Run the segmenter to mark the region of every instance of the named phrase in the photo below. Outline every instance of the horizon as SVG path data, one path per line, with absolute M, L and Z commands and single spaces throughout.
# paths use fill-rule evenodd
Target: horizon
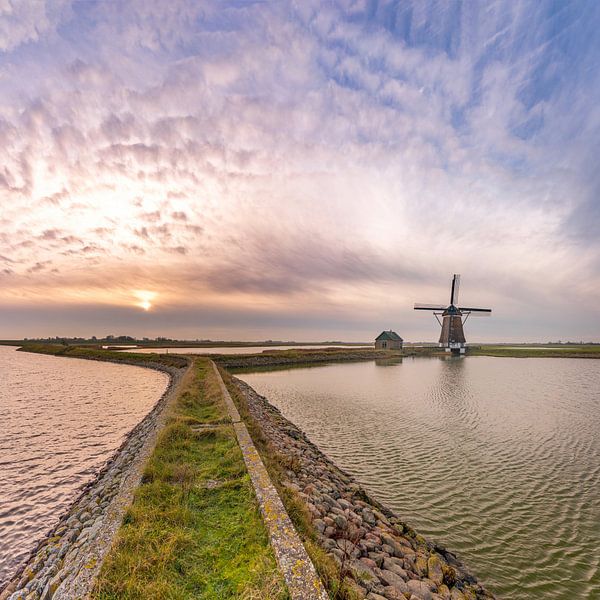
M 600 182 L 596 162 L 600 141 L 599 3 L 499 2 L 476 4 L 421 2 L 245 3 L 234 1 L 109 3 L 75 0 L 23 3 L 0 7 L 0 201 L 0 338 L 49 338 L 65 331 L 76 338 L 113 330 L 139 337 L 262 339 L 366 341 L 390 327 L 406 339 L 436 341 L 440 333 L 435 318 L 413 311 L 414 302 L 448 303 L 452 273 L 462 273 L 461 303 L 493 309 L 490 319 L 468 319 L 465 330 L 468 343 L 546 343 L 550 340 L 600 340 Z
M 160 336 L 153 338 L 145 336 L 137 337 L 125 335 L 118 335 L 114 336 L 110 334 L 104 337 L 91 336 L 87 337 L 81 336 L 51 336 L 26 338 L 0 339 L 0 345 L 12 342 L 62 341 L 71 342 L 134 342 L 148 345 L 154 342 L 166 343 L 171 342 L 175 343 L 206 344 L 222 344 L 233 345 L 237 344 L 254 345 L 310 345 L 314 344 L 323 345 L 327 344 L 336 345 L 372 345 L 375 341 L 357 340 L 322 340 L 314 339 L 310 340 L 280 339 L 251 339 L 171 338 Z M 515 344 L 520 345 L 599 345 L 600 341 L 588 340 L 559 339 L 543 341 L 539 340 L 511 341 L 496 341 L 484 342 L 476 340 L 467 342 L 467 346 L 482 345 L 486 346 Z M 409 345 L 427 344 L 437 346 L 439 342 L 431 340 L 411 340 L 403 339 L 403 343 Z

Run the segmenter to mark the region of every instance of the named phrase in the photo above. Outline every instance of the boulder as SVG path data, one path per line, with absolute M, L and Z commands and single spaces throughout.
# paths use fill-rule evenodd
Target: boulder
M 427 566 L 428 578 L 434 582 L 438 586 L 443 583 L 443 578 L 442 563 L 437 555 L 433 554 L 429 558 L 427 562 Z
M 408 592 L 410 588 L 407 585 L 407 584 L 401 576 L 392 571 L 387 570 L 383 569 L 380 574 L 380 579 L 388 586 L 390 586 L 402 593 Z
M 432 593 L 428 585 L 424 581 L 418 580 L 410 580 L 407 584 L 408 590 L 414 595 L 421 600 L 432 600 Z

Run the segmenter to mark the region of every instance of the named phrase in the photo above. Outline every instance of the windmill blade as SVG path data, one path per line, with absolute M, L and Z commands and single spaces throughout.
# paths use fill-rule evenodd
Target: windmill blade
M 446 310 L 447 307 L 434 304 L 415 303 L 414 308 L 416 310 L 427 310 L 442 311 Z
M 460 274 L 454 274 L 452 285 L 451 298 L 450 303 L 456 306 L 458 303 L 458 296 L 460 284 Z
M 487 317 L 491 316 L 492 309 L 473 308 L 469 307 L 459 307 L 459 310 L 463 313 L 468 313 L 473 316 L 480 317 Z

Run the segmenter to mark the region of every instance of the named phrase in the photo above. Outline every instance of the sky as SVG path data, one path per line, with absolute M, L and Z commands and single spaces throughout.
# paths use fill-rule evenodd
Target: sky
M 600 3 L 594 1 L 317 1 L 0 0 L 0 338 L 124 335 L 194 339 L 372 340 L 383 329 L 392 328 L 407 340 L 436 340 L 440 330 L 432 315 L 412 310 L 414 302 L 446 303 L 453 272 L 462 274 L 460 303 L 494 309 L 490 319 L 470 319 L 465 327 L 468 341 L 600 340 L 600 35 Z

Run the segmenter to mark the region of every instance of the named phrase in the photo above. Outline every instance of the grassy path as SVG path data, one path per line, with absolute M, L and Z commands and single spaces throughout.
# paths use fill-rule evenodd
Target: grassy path
M 145 469 L 143 479 L 114 544 L 105 561 L 92 596 L 96 599 L 121 599 L 168 600 L 196 598 L 222 600 L 229 598 L 284 600 L 288 595 L 277 568 L 276 563 L 232 426 L 227 421 L 218 381 L 207 359 L 197 359 L 171 411 L 167 424 Z

